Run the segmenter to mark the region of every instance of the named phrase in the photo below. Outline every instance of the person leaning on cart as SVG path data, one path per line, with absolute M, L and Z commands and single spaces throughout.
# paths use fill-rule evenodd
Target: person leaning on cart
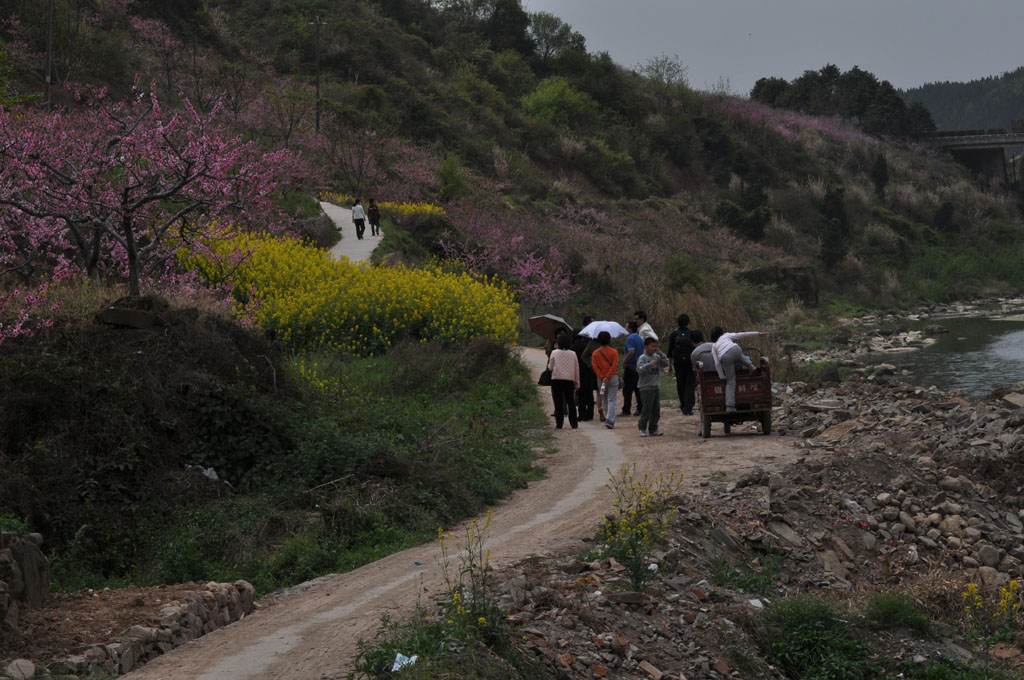
M 769 333 L 760 331 L 727 333 L 719 326 L 711 328 L 710 339 L 713 344 L 712 351 L 715 367 L 719 377 L 726 379 L 725 400 L 726 411 L 736 411 L 736 373 L 737 363 L 750 369 L 754 368 L 748 357 L 744 356 L 742 349 L 735 341 L 752 337 L 765 336 Z

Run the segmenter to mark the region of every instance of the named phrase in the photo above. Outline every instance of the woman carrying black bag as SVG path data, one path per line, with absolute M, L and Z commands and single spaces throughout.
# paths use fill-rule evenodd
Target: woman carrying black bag
M 553 350 L 548 360 L 547 367 L 551 372 L 551 387 L 555 408 L 555 419 L 556 429 L 562 429 L 565 416 L 567 413 L 571 428 L 576 429 L 578 425 L 574 393 L 580 384 L 580 371 L 579 362 L 575 353 L 571 349 L 571 340 L 568 334 L 562 333 L 557 340 L 557 349 Z

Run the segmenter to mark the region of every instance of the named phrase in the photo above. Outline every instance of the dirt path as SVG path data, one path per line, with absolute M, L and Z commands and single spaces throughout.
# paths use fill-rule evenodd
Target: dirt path
M 432 543 L 398 553 L 346 574 L 328 575 L 297 587 L 275 603 L 234 624 L 158 658 L 130 675 L 137 680 L 276 678 L 282 680 L 324 680 L 344 677 L 359 639 L 372 637 L 384 612 L 394 615 L 411 612 L 421 594 L 440 589 L 439 547 Z M 606 470 L 635 460 L 642 471 L 682 471 L 687 485 L 693 486 L 709 476 L 730 478 L 756 466 L 773 467 L 793 461 L 801 454 L 791 439 L 742 433 L 702 440 L 697 435 L 697 419 L 667 408 L 663 413 L 663 438 L 638 438 L 633 418 L 620 418 L 614 431 L 605 429 L 600 423 L 581 423 L 580 429 L 556 431 L 557 452 L 539 461 L 549 472 L 548 478 L 518 492 L 495 509 L 488 544 L 495 566 L 572 547 L 583 537 L 592 536 L 601 515 L 611 507 Z M 523 357 L 537 376 L 544 361 L 541 351 L 526 349 Z M 547 408 L 551 401 L 545 389 L 539 394 Z
M 373 251 L 381 240 L 381 236 L 372 236 L 368 222 L 362 240 L 356 238 L 354 225 L 352 221 L 351 210 L 322 200 L 319 204 L 327 216 L 331 218 L 342 234 L 342 238 L 331 250 L 332 257 L 336 259 L 342 255 L 348 257 L 351 261 L 356 262 L 369 260 Z

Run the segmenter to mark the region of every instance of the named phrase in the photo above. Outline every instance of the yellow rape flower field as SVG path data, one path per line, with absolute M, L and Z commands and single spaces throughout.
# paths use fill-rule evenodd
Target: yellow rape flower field
M 408 340 L 422 342 L 435 341 L 447 346 L 460 347 L 473 338 L 486 337 L 502 343 L 512 343 L 516 336 L 518 308 L 513 291 L 504 283 L 467 274 L 444 271 L 437 267 L 421 269 L 379 267 L 334 260 L 324 251 L 301 242 L 262 235 L 243 235 L 211 245 L 214 256 L 189 259 L 208 280 L 225 280 L 227 263 L 239 260 L 239 254 L 249 254 L 230 275 L 240 312 L 251 315 L 262 328 L 275 331 L 278 338 L 290 349 L 332 349 L 366 357 L 384 354 L 397 342 Z
M 397 202 L 381 201 L 376 204 L 381 210 L 395 218 L 401 219 L 414 215 L 428 215 L 447 216 L 444 208 L 428 202 Z M 321 200 L 341 205 L 351 205 L 355 199 L 350 195 L 337 192 L 327 192 L 320 193 Z

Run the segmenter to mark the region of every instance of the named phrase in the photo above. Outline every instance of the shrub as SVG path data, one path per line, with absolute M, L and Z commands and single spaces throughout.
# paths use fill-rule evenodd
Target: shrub
M 439 192 L 442 199 L 448 201 L 456 200 L 469 192 L 469 185 L 466 173 L 462 168 L 457 157 L 453 154 L 447 154 L 438 171 Z

